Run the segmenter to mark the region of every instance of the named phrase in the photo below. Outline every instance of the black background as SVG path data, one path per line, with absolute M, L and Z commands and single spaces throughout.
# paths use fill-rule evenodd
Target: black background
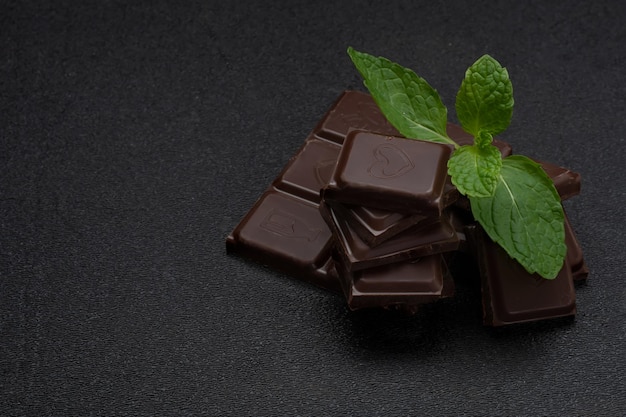
M 2 415 L 534 415 L 617 415 L 626 413 L 626 301 L 624 241 L 625 71 L 626 14 L 621 1 L 369 2 L 174 2 L 3 2 L 0 8 L 0 410 Z M 555 321 L 494 330 L 481 326 L 480 293 L 473 285 L 459 285 L 457 298 L 433 305 L 416 318 L 381 312 L 349 312 L 342 298 L 225 253 L 224 239 L 275 176 L 342 90 L 364 88 L 345 51 L 348 46 L 392 59 L 415 70 L 440 92 L 454 122 L 454 98 L 466 68 L 485 52 L 497 58 L 511 73 L 516 103 L 512 125 L 501 137 L 513 145 L 514 151 L 568 167 L 583 174 L 583 192 L 565 205 L 590 267 L 589 283 L 577 288 L 578 313 L 575 321 Z

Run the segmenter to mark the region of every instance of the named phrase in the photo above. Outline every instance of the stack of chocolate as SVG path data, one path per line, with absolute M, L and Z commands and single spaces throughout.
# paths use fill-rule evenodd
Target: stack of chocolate
M 558 277 L 551 281 L 529 274 L 490 239 L 472 217 L 468 202 L 451 183 L 447 173 L 447 161 L 454 149 L 448 145 L 402 138 L 397 130 L 389 124 L 369 95 L 354 90 L 342 94 L 311 133 L 304 143 L 227 239 L 227 250 L 327 289 L 343 293 L 350 308 L 392 308 L 414 313 L 424 304 L 454 295 L 454 280 L 466 277 L 449 275 L 448 264 L 452 259 L 469 259 L 452 256 L 456 251 L 466 251 L 477 264 L 481 274 L 484 324 L 496 326 L 576 314 L 573 280 L 585 280 L 587 273 L 581 249 L 567 220 L 566 227 L 567 259 Z M 542 163 L 564 200 L 580 192 L 580 175 L 552 164 Z M 448 125 L 448 135 L 459 144 L 471 144 L 473 139 L 458 126 Z M 495 140 L 504 157 L 511 154 L 511 147 L 504 142 Z

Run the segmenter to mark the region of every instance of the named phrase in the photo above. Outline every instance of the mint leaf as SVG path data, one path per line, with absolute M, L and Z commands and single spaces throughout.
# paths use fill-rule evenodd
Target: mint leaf
M 513 99 L 512 86 L 507 70 L 500 65 L 497 61 L 488 55 L 484 55 L 468 68 L 457 95 L 455 105 L 458 119 L 465 130 L 476 137 L 483 131 L 492 135 L 498 134 L 505 130 L 510 123 L 514 101 Z
M 447 135 L 446 131 L 447 117 L 447 110 L 436 91 L 427 82 L 412 71 L 386 59 L 359 52 L 350 47 L 348 53 L 354 64 L 364 79 L 364 83 L 383 113 L 391 124 L 405 137 L 449 144 L 456 144 Z
M 470 197 L 487 197 L 493 194 L 497 185 L 502 164 L 502 159 L 501 154 L 498 148 L 492 145 L 481 147 L 475 145 L 471 146 L 466 145 L 456 149 L 448 161 L 448 172 L 451 177 L 452 182 L 458 189 L 461 193 Z
M 494 194 L 489 197 L 470 197 L 472 212 L 491 238 L 500 245 L 530 273 L 539 273 L 543 278 L 554 279 L 562 267 L 566 252 L 564 229 L 564 213 L 558 194 L 551 180 L 539 165 L 528 158 L 520 155 L 514 155 L 504 159 Z

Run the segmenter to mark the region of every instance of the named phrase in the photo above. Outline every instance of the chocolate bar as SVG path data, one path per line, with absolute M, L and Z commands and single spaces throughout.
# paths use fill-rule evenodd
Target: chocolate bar
M 312 135 L 301 148 L 297 155 L 291 159 L 285 168 L 274 182 L 274 186 L 280 190 L 293 195 L 318 204 L 320 200 L 320 189 L 328 183 L 334 169 L 341 147 L 334 143 L 319 139 Z
M 346 138 L 331 179 L 322 192 L 322 197 L 326 200 L 349 204 L 358 204 L 393 211 L 430 215 L 439 215 L 443 207 L 442 196 L 447 177 L 447 162 L 451 153 L 451 147 L 442 144 L 401 138 L 360 131 L 351 131 Z
M 497 326 L 569 316 L 573 316 L 576 311 L 575 294 L 570 266 L 567 257 L 564 263 L 563 267 L 555 279 L 549 280 L 543 278 L 537 274 L 530 274 L 516 261 L 507 254 L 504 249 L 490 239 L 480 226 L 472 228 L 471 239 L 475 248 L 482 283 L 483 317 L 484 325 Z

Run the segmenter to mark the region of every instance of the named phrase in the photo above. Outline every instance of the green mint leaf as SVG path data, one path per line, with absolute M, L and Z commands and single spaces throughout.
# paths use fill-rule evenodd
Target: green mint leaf
M 477 137 L 481 131 L 494 135 L 499 134 L 507 128 L 511 120 L 514 101 L 513 99 L 512 84 L 509 78 L 507 70 L 500 65 L 496 60 L 488 55 L 484 55 L 468 68 L 456 98 L 456 106 L 457 116 L 465 131 Z
M 412 71 L 382 57 L 377 57 L 357 51 L 350 47 L 348 53 L 354 64 L 364 79 L 364 83 L 383 113 L 391 124 L 405 137 L 449 144 L 456 144 L 447 135 L 446 131 L 447 117 L 447 110 L 436 91 L 427 82 Z
M 481 147 L 475 145 L 471 146 L 466 145 L 456 149 L 448 161 L 448 172 L 451 177 L 452 182 L 458 189 L 461 193 L 470 197 L 489 197 L 493 194 L 497 185 L 502 164 L 502 159 L 501 154 L 498 148 L 492 145 Z
M 489 197 L 470 197 L 472 212 L 491 238 L 500 245 L 530 273 L 537 273 L 546 279 L 554 279 L 562 268 L 566 252 L 564 232 L 564 213 L 558 194 L 551 180 L 539 165 L 528 158 L 520 155 L 514 155 L 504 159 L 494 194 Z

